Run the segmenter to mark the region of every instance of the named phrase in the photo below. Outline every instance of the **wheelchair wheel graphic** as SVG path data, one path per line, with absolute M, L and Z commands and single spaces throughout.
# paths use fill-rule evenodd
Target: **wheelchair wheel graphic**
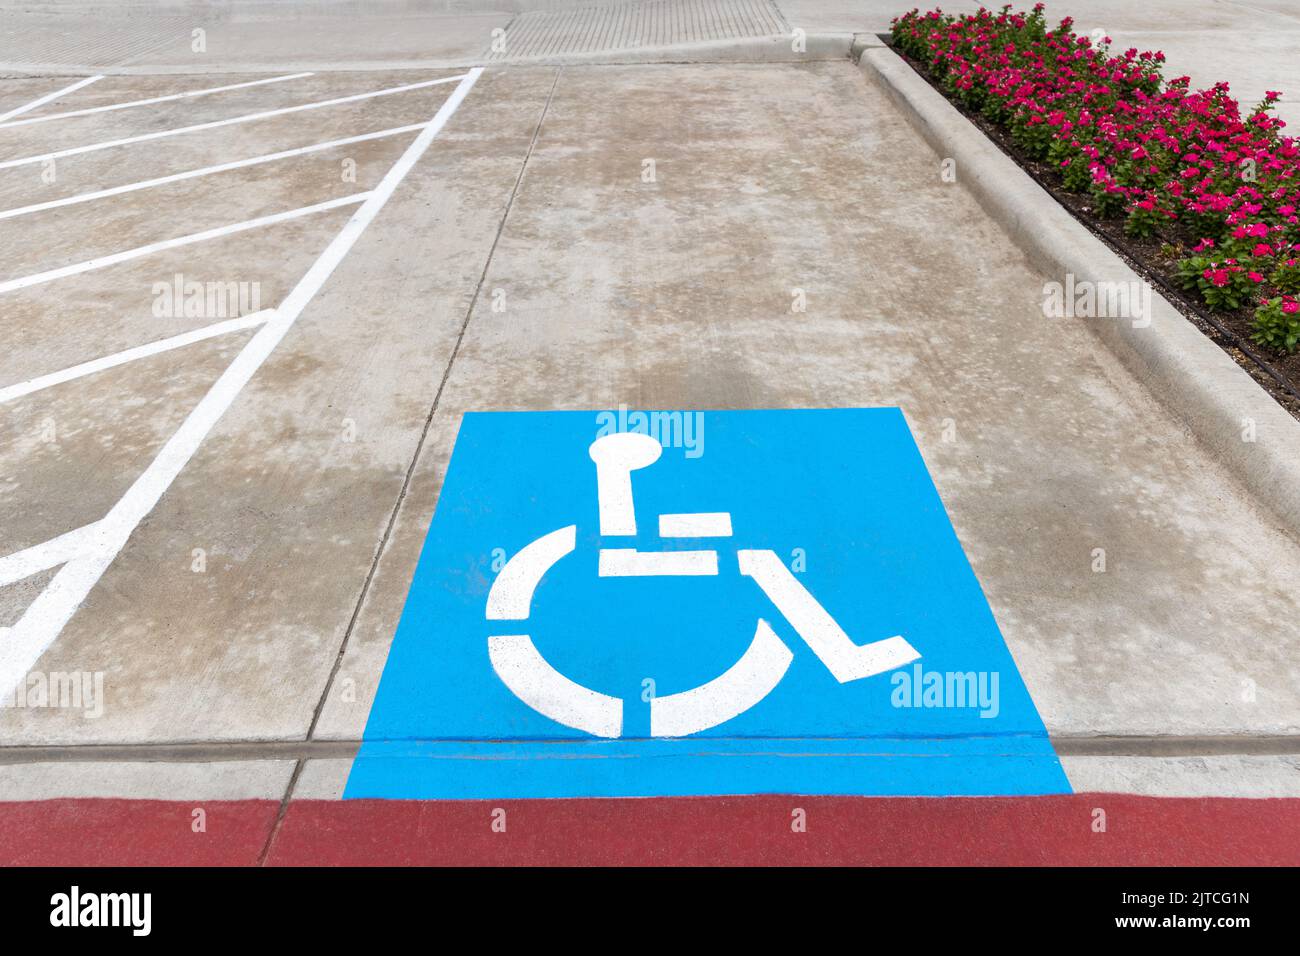
M 921 656 L 901 635 L 856 645 L 814 596 L 797 580 L 773 550 L 735 550 L 741 575 L 751 578 L 779 610 L 791 627 L 841 684 L 867 678 L 918 660 Z M 753 638 L 738 660 L 717 677 L 689 690 L 650 699 L 650 732 L 653 737 L 683 737 L 709 729 L 742 714 L 763 700 L 783 680 L 794 654 L 766 620 L 760 618 L 748 625 L 742 620 L 737 626 L 754 628 Z M 624 700 L 583 686 L 561 673 L 544 658 L 528 633 L 492 633 L 487 640 L 489 659 L 497 676 L 527 706 L 558 723 L 605 739 L 622 735 Z M 596 470 L 601 542 L 636 535 L 631 473 L 654 464 L 662 454 L 662 444 L 646 434 L 623 432 L 601 436 L 588 449 Z M 569 525 L 540 536 L 513 555 L 500 570 L 488 594 L 485 616 L 488 622 L 528 621 L 534 594 L 544 575 L 576 548 L 577 525 Z M 602 577 L 710 576 L 719 574 L 717 550 L 648 551 L 601 546 L 597 573 Z M 731 515 L 726 512 L 661 514 L 659 524 L 661 537 L 732 538 Z

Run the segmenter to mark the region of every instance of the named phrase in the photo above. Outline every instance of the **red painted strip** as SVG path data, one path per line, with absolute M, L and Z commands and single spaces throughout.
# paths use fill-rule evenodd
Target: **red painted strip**
M 0 866 L 150 866 L 183 865 L 225 866 L 255 864 L 269 836 L 280 806 L 273 800 L 179 802 L 114 799 L 59 799 L 33 802 L 0 802 Z M 194 810 L 204 810 L 206 832 L 194 833 Z
M 761 797 L 437 802 L 401 801 L 299 801 L 291 804 L 269 857 L 272 864 L 421 865 L 747 864 L 948 865 L 1300 865 L 1300 799 L 1249 800 L 1224 798 L 1178 799 L 1105 794 L 1009 798 L 869 798 L 765 796 Z M 806 810 L 807 833 L 791 832 L 792 809 Z M 492 812 L 497 806 L 506 809 L 506 833 L 492 832 Z M 1106 811 L 1106 833 L 1093 832 L 1094 808 Z
M 269 863 L 283 865 L 750 865 L 1300 865 L 1300 799 L 1156 798 L 1109 794 L 1019 798 L 947 798 L 761 797 L 433 802 L 417 801 L 296 801 L 291 804 L 270 853 Z M 279 810 L 275 801 L 155 801 L 64 799 L 38 802 L 0 802 L 0 865 L 250 865 L 256 863 Z M 806 811 L 807 833 L 791 832 L 792 810 Z M 206 810 L 207 833 L 192 833 L 192 811 Z M 493 810 L 505 809 L 506 833 L 492 832 Z M 1093 832 L 1094 809 L 1106 811 L 1106 833 Z

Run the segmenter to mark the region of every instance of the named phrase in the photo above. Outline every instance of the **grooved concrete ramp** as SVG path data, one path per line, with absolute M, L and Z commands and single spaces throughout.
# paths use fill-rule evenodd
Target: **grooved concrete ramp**
M 86 18 L 47 14 L 21 19 L 9 12 L 0 11 L 0 63 L 59 66 L 74 64 L 90 68 L 117 67 L 183 39 L 188 42 L 193 27 L 197 25 L 196 18 L 165 13 L 130 17 L 125 20 L 113 18 L 93 21 Z
M 790 33 L 790 28 L 771 0 L 638 0 L 626 3 L 524 13 L 488 48 L 487 59 L 492 62 L 562 57 L 725 40 L 771 37 Z

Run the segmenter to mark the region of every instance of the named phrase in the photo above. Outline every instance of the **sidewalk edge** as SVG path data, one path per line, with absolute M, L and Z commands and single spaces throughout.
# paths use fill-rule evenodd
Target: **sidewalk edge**
M 1093 331 L 1147 387 L 1187 425 L 1192 432 L 1296 538 L 1300 538 L 1300 425 L 1222 350 L 1195 327 L 1156 290 L 1152 289 L 1150 325 L 1139 329 L 1125 319 L 1086 319 Z M 1141 282 L 1148 285 L 1118 256 L 1081 224 L 892 50 L 884 46 L 864 48 L 858 62 L 863 73 L 885 91 L 919 133 L 941 156 L 957 158 L 957 178 L 1036 266 L 1061 280 L 1072 272 L 1078 281 Z M 1255 441 L 1245 441 L 1242 435 L 1253 421 Z

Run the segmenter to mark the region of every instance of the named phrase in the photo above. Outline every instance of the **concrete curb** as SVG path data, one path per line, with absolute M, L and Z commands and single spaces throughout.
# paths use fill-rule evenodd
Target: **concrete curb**
M 1136 328 L 1130 319 L 1085 319 L 1093 330 L 1127 366 L 1186 422 L 1193 434 L 1217 456 L 1294 537 L 1300 537 L 1300 424 L 1275 402 L 1249 375 L 1155 290 L 1151 290 L 1150 325 Z M 1073 274 L 1075 282 L 1146 283 L 1109 248 L 1093 235 L 892 50 L 883 46 L 863 48 L 858 64 L 869 79 L 880 85 L 920 134 L 942 156 L 957 159 L 957 177 L 1037 267 L 1064 283 L 1067 274 Z M 1255 441 L 1244 440 L 1243 435 L 1253 421 Z

